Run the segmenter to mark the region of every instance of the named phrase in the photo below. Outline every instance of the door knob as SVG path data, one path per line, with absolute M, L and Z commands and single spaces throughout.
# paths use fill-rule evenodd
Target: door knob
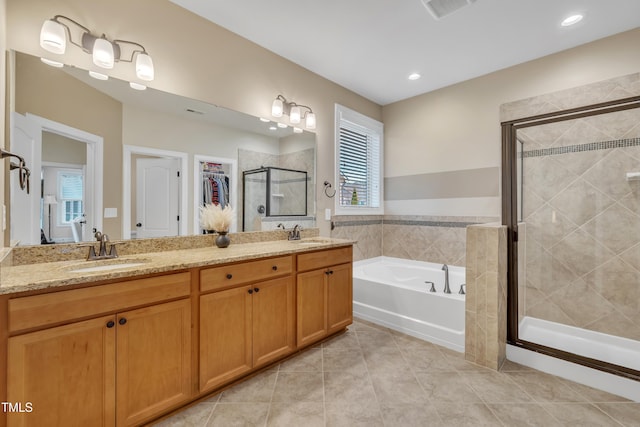
M 142 225 L 142 223 L 138 222 L 137 224 L 136 222 L 136 227 L 141 227 Z

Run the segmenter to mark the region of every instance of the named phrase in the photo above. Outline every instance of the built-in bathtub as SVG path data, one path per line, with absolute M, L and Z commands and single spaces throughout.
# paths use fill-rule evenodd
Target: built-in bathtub
M 353 304 L 354 316 L 446 347 L 464 353 L 465 305 L 465 296 L 458 293 L 465 280 L 465 268 L 456 266 L 448 266 L 451 294 L 444 294 L 445 273 L 442 269 L 443 264 L 416 261 L 382 256 L 355 262 L 353 270 Z M 436 292 L 430 292 L 431 284 L 426 282 L 433 282 Z

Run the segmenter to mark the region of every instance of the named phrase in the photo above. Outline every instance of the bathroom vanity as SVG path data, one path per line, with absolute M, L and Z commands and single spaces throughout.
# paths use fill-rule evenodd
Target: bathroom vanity
M 103 262 L 66 261 L 15 266 L 3 269 L 0 290 L 0 338 L 7 353 L 0 356 L 1 401 L 19 404 L 22 410 L 3 413 L 9 426 L 74 425 L 130 426 L 142 424 L 188 404 L 331 335 L 344 330 L 352 321 L 352 241 L 315 238 L 292 242 L 284 240 L 230 245 L 226 250 L 210 247 L 129 255 Z

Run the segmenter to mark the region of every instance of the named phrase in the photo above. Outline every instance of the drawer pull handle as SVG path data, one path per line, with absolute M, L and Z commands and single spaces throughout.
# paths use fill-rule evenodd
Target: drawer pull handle
M 260 289 L 258 288 L 254 288 L 254 290 L 256 293 L 260 291 Z
M 254 290 L 253 292 L 253 289 L 249 289 L 248 292 L 249 294 L 253 294 Z
M 115 322 L 112 320 L 111 320 L 107 322 L 106 327 L 109 328 L 113 328 L 115 326 Z
M 127 323 L 127 319 L 125 318 L 120 318 L 118 322 L 121 325 L 125 325 Z
M 274 265 L 272 268 L 273 271 L 277 271 L 278 268 L 277 265 Z
M 228 279 L 232 279 L 233 275 L 232 277 L 232 273 L 231 275 L 230 273 L 226 275 L 227 280 Z

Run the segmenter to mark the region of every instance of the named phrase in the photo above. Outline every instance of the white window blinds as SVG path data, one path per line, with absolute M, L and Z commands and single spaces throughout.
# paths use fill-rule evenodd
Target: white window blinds
M 382 123 L 381 123 L 341 106 L 336 106 L 336 122 L 338 173 L 339 187 L 337 208 L 354 211 L 360 214 L 373 210 L 379 213 L 382 208 Z

